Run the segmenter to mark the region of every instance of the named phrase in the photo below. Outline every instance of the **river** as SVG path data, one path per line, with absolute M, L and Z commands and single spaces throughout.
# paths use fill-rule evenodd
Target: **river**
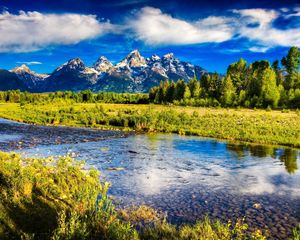
M 274 146 L 236 143 L 197 137 L 190 137 L 168 134 L 129 134 L 117 131 L 102 131 L 78 128 L 37 126 L 22 124 L 0 119 L 0 150 L 19 152 L 24 156 L 39 157 L 69 155 L 81 160 L 85 160 L 88 167 L 95 167 L 101 171 L 101 180 L 113 183 L 109 191 L 117 206 L 127 206 L 139 204 L 146 204 L 167 213 L 169 221 L 177 224 L 186 223 L 192 223 L 206 215 L 214 219 L 220 219 L 225 222 L 229 219 L 244 218 L 250 229 L 258 228 L 269 231 L 271 239 L 286 239 L 300 220 L 300 152 L 294 149 Z M 116 168 L 120 170 L 110 170 Z

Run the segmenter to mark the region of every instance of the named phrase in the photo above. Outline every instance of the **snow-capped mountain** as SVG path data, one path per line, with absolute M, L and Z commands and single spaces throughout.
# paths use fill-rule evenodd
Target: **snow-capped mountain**
M 20 89 L 33 92 L 54 91 L 63 91 L 67 90 L 78 91 L 89 88 L 95 91 L 133 92 L 148 92 L 151 87 L 158 85 L 160 81 L 167 79 L 177 81 L 179 78 L 188 81 L 195 76 L 199 79 L 206 71 L 200 67 L 186 62 L 181 61 L 171 53 L 169 53 L 161 57 L 157 55 L 153 55 L 148 58 L 144 58 L 137 49 L 127 55 L 124 59 L 114 65 L 106 57 L 102 56 L 90 67 L 87 67 L 80 58 L 74 58 L 63 64 L 54 70 L 50 75 L 39 74 L 32 72 L 25 64 L 10 71 L 9 72 L 11 78 L 19 79 Z M 0 73 L 0 83 L 2 78 Z M 0 84 L 0 91 L 2 89 Z M 19 82 L 15 80 L 13 82 Z
M 56 69 L 54 71 L 45 81 L 45 86 L 44 91 L 68 91 L 66 90 L 74 91 L 78 91 L 90 88 L 97 82 L 98 78 L 98 72 L 94 68 L 90 68 L 86 67 L 83 61 L 79 58 L 74 58 L 63 64 Z
M 34 72 L 30 70 L 28 66 L 24 64 L 22 64 L 22 65 L 11 70 L 11 72 L 16 74 L 19 80 L 22 81 L 23 84 L 26 90 L 30 91 L 34 91 L 39 88 L 43 86 L 44 80 L 50 75 L 43 74 L 39 74 Z
M 106 72 L 113 67 L 113 64 L 104 56 L 102 56 L 94 63 L 93 68 L 93 69 L 100 73 L 104 73 Z

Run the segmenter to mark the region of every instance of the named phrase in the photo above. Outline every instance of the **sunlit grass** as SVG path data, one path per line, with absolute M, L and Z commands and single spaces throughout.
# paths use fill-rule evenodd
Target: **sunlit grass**
M 231 222 L 225 223 L 211 221 L 208 217 L 194 225 L 183 225 L 178 227 L 167 222 L 164 215 L 149 207 L 143 206 L 117 210 L 107 196 L 108 184 L 99 182 L 99 172 L 93 169 L 86 170 L 82 162 L 77 162 L 68 157 L 62 157 L 56 160 L 51 158 L 43 159 L 22 159 L 18 154 L 0 153 L 0 239 L 89 239 L 133 240 L 144 239 L 180 239 L 184 240 L 237 239 L 266 239 L 259 230 L 252 233 L 246 232 L 248 227 L 242 220 L 237 220 L 235 224 Z
M 73 103 L 69 101 L 60 100 L 52 103 L 26 104 L 21 106 L 19 104 L 9 103 L 0 105 L 0 117 L 33 124 L 74 126 L 100 128 L 103 129 L 114 129 L 133 130 L 147 132 L 157 132 L 176 133 L 186 135 L 192 135 L 242 141 L 270 144 L 278 144 L 296 147 L 300 147 L 300 114 L 296 111 L 274 111 L 242 109 L 226 109 L 189 107 L 158 105 L 149 105 L 89 103 Z

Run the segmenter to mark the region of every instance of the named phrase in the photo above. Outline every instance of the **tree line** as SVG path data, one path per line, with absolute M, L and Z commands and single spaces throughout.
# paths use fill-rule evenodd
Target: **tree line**
M 108 103 L 113 103 L 136 104 L 144 104 L 149 103 L 148 94 L 139 94 L 121 93 L 107 92 L 93 93 L 90 89 L 79 92 L 75 92 L 69 91 L 62 92 L 40 93 L 36 93 L 22 92 L 18 90 L 0 91 L 0 102 L 26 103 L 33 103 L 52 102 L 56 100 L 69 100 L 73 102 L 80 103 L 95 103 L 99 102 Z
M 171 103 L 184 105 L 203 106 L 213 106 L 234 107 L 236 106 L 266 108 L 268 107 L 275 108 L 279 107 L 284 108 L 300 108 L 300 75 L 299 71 L 300 61 L 300 50 L 296 47 L 291 47 L 286 56 L 282 58 L 281 63 L 277 60 L 272 63 L 266 60 L 256 61 L 251 64 L 249 64 L 243 59 L 229 65 L 225 77 L 216 73 L 203 75 L 200 80 L 193 78 L 187 83 L 182 80 L 176 82 L 167 80 L 160 83 L 160 85 L 152 88 L 149 93 L 149 101 L 156 103 Z

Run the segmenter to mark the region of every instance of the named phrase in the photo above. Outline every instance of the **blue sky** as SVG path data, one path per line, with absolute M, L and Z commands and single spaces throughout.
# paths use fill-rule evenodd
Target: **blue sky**
M 27 63 L 32 70 L 42 73 L 50 73 L 59 65 L 74 57 L 79 57 L 88 65 L 92 65 L 102 54 L 115 63 L 119 61 L 127 54 L 134 49 L 139 49 L 143 56 L 147 57 L 153 54 L 163 55 L 172 51 L 178 58 L 198 65 L 210 71 L 225 72 L 228 65 L 242 57 L 250 63 L 259 59 L 267 59 L 271 61 L 282 58 L 290 46 L 300 46 L 300 6 L 299 1 L 284 0 L 278 1 L 263 0 L 257 1 L 234 0 L 229 2 L 216 0 L 204 1 L 197 1 L 181 0 L 177 1 L 125 0 L 118 1 L 72 0 L 62 0 L 58 1 L 50 0 L 31 1 L 23 0 L 1 0 L 0 5 L 0 68 L 11 69 L 23 63 Z

